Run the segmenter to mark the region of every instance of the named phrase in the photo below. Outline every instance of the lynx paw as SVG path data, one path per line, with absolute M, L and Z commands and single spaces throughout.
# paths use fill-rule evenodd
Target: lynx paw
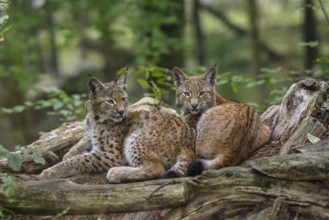
M 119 167 L 114 167 L 112 168 L 108 171 L 108 172 L 106 177 L 109 182 L 112 183 L 120 183 L 124 181 L 125 179 L 125 172 L 123 172 L 123 170 Z
M 179 176 L 175 171 L 171 170 L 167 171 L 162 175 L 162 178 L 178 178 Z
M 188 169 L 188 176 L 196 176 L 201 174 L 204 169 L 201 161 L 200 160 L 196 160 L 189 164 Z
M 43 170 L 39 177 L 40 180 L 46 180 L 59 178 L 59 175 L 53 170 L 49 168 L 44 170 Z

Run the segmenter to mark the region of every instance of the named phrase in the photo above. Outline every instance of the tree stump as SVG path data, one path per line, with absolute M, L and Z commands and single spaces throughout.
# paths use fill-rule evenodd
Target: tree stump
M 307 132 L 317 137 L 322 137 L 328 129 L 329 120 L 328 107 L 329 105 L 328 100 L 329 88 L 327 83 L 323 81 L 318 81 L 313 79 L 307 78 L 296 83 L 291 86 L 285 95 L 280 106 L 272 106 L 265 111 L 261 116 L 261 120 L 269 126 L 272 130 L 271 142 L 277 142 L 282 145 L 281 151 L 281 155 L 287 154 L 291 148 L 297 147 L 307 142 Z

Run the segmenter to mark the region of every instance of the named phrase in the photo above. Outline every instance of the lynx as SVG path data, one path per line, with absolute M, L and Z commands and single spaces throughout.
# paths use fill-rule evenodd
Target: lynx
M 175 67 L 173 70 L 173 77 L 176 88 L 176 99 L 178 106 L 182 107 L 183 115 L 183 119 L 192 127 L 196 129 L 197 134 L 195 148 L 197 160 L 193 161 L 189 166 L 188 171 L 188 176 L 195 176 L 199 174 L 204 170 L 217 169 L 227 166 L 237 165 L 243 160 L 247 158 L 257 149 L 269 141 L 271 133 L 271 129 L 261 122 L 255 110 L 245 104 L 226 100 L 220 95 L 215 90 L 217 71 L 215 66 L 201 76 L 193 76 L 189 77 L 181 70 Z
M 127 111 L 127 104 L 126 81 L 127 75 L 127 70 L 112 82 L 104 84 L 93 77 L 88 80 L 88 92 L 90 100 L 87 106 L 86 127 L 86 136 L 65 155 L 63 161 L 54 166 L 43 171 L 40 176 L 40 179 L 62 178 L 86 172 L 103 172 L 108 171 L 106 178 L 112 183 L 128 182 L 162 177 L 167 178 L 186 176 L 188 165 L 194 158 L 193 145 L 194 147 L 194 131 L 180 118 L 171 114 L 158 111 L 157 112 L 141 111 Z M 82 150 L 88 150 L 81 154 Z

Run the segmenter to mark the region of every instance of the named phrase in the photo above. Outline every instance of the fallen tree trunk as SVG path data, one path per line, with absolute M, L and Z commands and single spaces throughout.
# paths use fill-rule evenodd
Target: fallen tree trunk
M 270 178 L 262 174 L 253 172 L 249 169 L 238 167 L 231 167 L 215 171 L 209 171 L 198 177 L 194 178 L 169 179 L 117 185 L 84 185 L 76 184 L 68 180 L 36 181 L 24 182 L 20 184 L 18 192 L 12 202 L 8 201 L 2 194 L 0 198 L 1 204 L 16 213 L 39 214 L 53 215 L 67 210 L 68 214 L 86 214 L 145 211 L 172 208 L 166 215 L 166 219 L 203 219 L 215 215 L 219 219 L 233 217 L 244 217 L 260 215 L 263 210 L 275 212 L 278 207 L 278 201 L 286 203 L 285 210 L 278 210 L 286 215 L 297 210 L 302 210 L 300 216 L 307 216 L 329 218 L 329 203 L 327 197 L 329 190 L 325 182 L 300 182 Z

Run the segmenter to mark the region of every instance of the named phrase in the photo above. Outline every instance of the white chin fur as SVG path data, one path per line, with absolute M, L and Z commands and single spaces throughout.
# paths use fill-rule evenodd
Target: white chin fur
M 124 117 L 120 118 L 111 118 L 111 120 L 115 122 L 119 122 L 123 121 Z
M 199 113 L 199 111 L 191 111 L 190 110 L 191 114 L 195 115 Z

